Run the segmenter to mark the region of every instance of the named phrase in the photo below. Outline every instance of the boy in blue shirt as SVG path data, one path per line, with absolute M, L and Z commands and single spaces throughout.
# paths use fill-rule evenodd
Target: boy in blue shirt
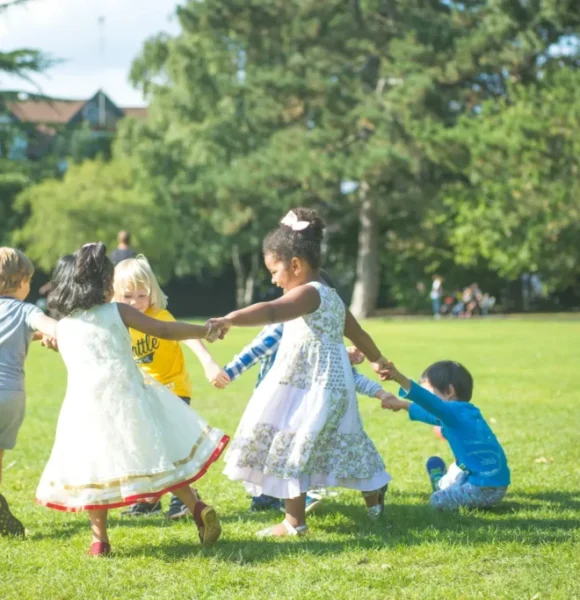
M 387 370 L 388 377 L 400 385 L 399 395 L 406 400 L 400 400 L 393 395 L 382 401 L 382 407 L 393 411 L 406 410 L 411 420 L 439 426 L 443 435 L 450 445 L 456 460 L 447 472 L 445 463 L 438 457 L 431 457 L 427 462 L 427 468 L 434 491 L 430 499 L 430 505 L 440 510 L 455 510 L 462 506 L 471 508 L 488 507 L 498 504 L 504 497 L 510 484 L 510 472 L 504 451 L 479 409 L 470 402 L 473 390 L 473 379 L 468 370 L 459 363 L 452 361 L 439 361 L 426 369 L 418 384 L 401 374 L 391 362 Z

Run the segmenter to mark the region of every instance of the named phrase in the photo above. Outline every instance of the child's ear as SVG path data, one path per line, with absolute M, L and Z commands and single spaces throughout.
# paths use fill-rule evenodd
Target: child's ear
M 450 383 L 445 394 L 446 399 L 449 400 L 453 400 L 457 399 L 457 396 L 456 391 L 453 385 L 451 384 Z
M 296 275 L 297 275 L 301 272 L 302 268 L 302 266 L 301 262 L 297 257 L 293 257 L 291 260 L 291 266 L 292 272 Z

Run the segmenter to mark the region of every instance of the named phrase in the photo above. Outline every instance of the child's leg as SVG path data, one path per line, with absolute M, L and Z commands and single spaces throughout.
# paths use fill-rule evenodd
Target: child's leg
M 460 507 L 477 508 L 490 507 L 499 503 L 505 495 L 508 487 L 495 487 L 497 488 L 475 486 L 467 482 L 456 484 L 439 491 L 433 493 L 430 498 L 430 506 L 441 511 L 450 510 L 456 510 Z
M 93 536 L 92 541 L 97 542 L 109 543 L 107 528 L 108 513 L 107 509 L 88 510 L 88 512 Z
M 209 545 L 215 543 L 219 538 L 221 534 L 221 526 L 215 510 L 201 501 L 198 497 L 196 491 L 187 484 L 182 487 L 177 489 L 173 492 L 189 509 L 193 517 L 198 528 L 200 540 L 203 545 Z
M 457 484 L 461 485 L 465 480 L 466 475 L 464 471 L 458 467 L 457 463 L 453 461 L 449 466 L 446 473 L 442 476 L 438 483 L 438 490 L 444 490 L 452 486 Z
M 283 522 L 258 532 L 258 537 L 280 537 L 290 535 L 301 535 L 305 533 L 307 529 L 306 522 L 306 506 L 305 508 L 306 492 L 297 497 L 290 499 L 285 499 L 285 518 Z

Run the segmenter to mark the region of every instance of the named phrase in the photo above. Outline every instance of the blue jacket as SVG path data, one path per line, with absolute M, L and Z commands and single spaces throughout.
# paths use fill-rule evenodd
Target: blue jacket
M 400 390 L 400 396 L 413 401 L 409 408 L 409 416 L 411 420 L 424 422 L 428 424 L 441 426 L 442 433 L 449 443 L 459 467 L 467 472 L 467 480 L 473 485 L 485 487 L 501 487 L 510 485 L 510 472 L 505 454 L 495 435 L 477 407 L 469 402 L 459 401 L 445 401 L 412 381 L 410 391 Z

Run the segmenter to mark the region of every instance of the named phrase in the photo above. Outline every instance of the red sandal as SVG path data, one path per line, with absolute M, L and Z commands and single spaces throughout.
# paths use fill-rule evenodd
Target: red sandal
M 97 542 L 92 543 L 88 552 L 89 556 L 96 556 L 94 557 L 101 556 L 106 557 L 110 555 L 111 551 L 111 547 L 109 543 L 103 542 Z

